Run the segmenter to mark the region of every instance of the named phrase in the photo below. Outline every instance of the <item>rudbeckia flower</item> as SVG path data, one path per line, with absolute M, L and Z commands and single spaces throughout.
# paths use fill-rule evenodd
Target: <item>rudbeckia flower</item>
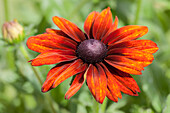
M 93 96 L 97 102 L 102 103 L 106 97 L 115 102 L 117 102 L 118 98 L 122 98 L 121 92 L 133 96 L 137 96 L 140 90 L 137 84 L 130 74 L 138 75 L 142 74 L 141 71 L 147 66 L 152 63 L 154 59 L 153 55 L 158 49 L 157 44 L 150 40 L 136 40 L 144 35 L 148 32 L 148 28 L 145 26 L 134 25 L 130 25 L 119 28 L 117 28 L 118 24 L 118 19 L 116 16 L 114 23 L 112 18 L 112 14 L 109 7 L 101 12 L 101 13 L 94 11 L 90 13 L 85 21 L 84 26 L 84 32 L 80 29 L 73 23 L 61 17 L 55 16 L 52 18 L 54 23 L 61 29 L 58 30 L 47 28 L 46 33 L 31 37 L 27 40 L 27 44 L 28 48 L 32 50 L 41 53 L 34 59 L 30 60 L 32 66 L 39 66 L 43 65 L 58 64 L 51 69 L 48 73 L 45 81 L 42 87 L 42 92 L 46 92 L 56 87 L 66 79 L 75 75 L 75 77 L 70 87 L 65 95 L 65 99 L 68 99 L 74 95 L 82 86 L 86 82 L 89 89 Z

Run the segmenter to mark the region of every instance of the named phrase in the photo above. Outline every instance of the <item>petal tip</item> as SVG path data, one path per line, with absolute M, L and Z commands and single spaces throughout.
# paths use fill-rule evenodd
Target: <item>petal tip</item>
M 110 7 L 107 7 L 107 10 L 110 10 Z
M 104 99 L 100 100 L 96 100 L 98 103 L 103 104 Z
M 45 93 L 45 92 L 49 91 L 47 90 L 43 87 L 41 88 L 41 92 Z
M 54 22 L 54 19 L 58 18 L 58 16 L 53 16 L 52 19 Z
M 119 17 L 115 16 L 115 20 L 118 24 L 118 18 Z
M 56 21 L 60 18 L 58 16 L 54 16 L 53 15 L 52 20 L 54 23 L 55 25 L 56 23 Z
M 143 32 L 145 32 L 145 34 L 148 33 L 149 30 L 147 26 L 142 26 Z
M 30 60 L 27 62 L 32 62 L 33 60 L 34 59 Z
M 65 99 L 68 100 L 71 98 L 67 95 L 65 95 Z

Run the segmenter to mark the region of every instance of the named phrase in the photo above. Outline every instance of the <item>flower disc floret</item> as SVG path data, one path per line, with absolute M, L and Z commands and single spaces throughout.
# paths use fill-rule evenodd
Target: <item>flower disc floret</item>
M 78 57 L 83 60 L 83 61 L 87 63 L 91 63 L 91 64 L 103 61 L 104 57 L 105 58 L 107 51 L 106 45 L 100 41 L 98 40 L 92 39 L 88 39 L 90 40 L 86 40 L 81 43 L 80 44 L 78 47 L 76 52 Z

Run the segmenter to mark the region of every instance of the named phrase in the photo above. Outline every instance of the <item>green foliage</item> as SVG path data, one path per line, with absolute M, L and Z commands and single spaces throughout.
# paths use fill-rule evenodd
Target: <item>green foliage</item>
M 6 19 L 4 15 L 8 15 L 9 20 L 17 19 L 25 28 L 26 34 L 26 39 L 30 36 L 45 32 L 46 28 L 57 28 L 52 21 L 52 16 L 60 16 L 73 22 L 83 29 L 84 22 L 88 14 L 93 10 L 100 11 L 107 7 L 111 8 L 113 16 L 117 15 L 119 19 L 119 27 L 132 24 L 145 25 L 149 27 L 149 33 L 141 38 L 152 40 L 157 43 L 160 49 L 155 55 L 154 53 L 155 58 L 154 63 L 147 67 L 141 76 L 133 76 L 139 85 L 142 92 L 136 97 L 129 96 L 123 94 L 123 98 L 116 103 L 106 99 L 103 105 L 98 105 L 100 113 L 161 113 L 159 112 L 169 113 L 170 109 L 170 51 L 170 22 L 169 24 L 170 16 L 170 0 L 6 0 L 8 4 L 8 12 L 6 12 L 3 4 L 5 0 L 0 0 L 0 27 L 4 23 Z M 64 100 L 64 95 L 69 87 L 69 83 L 71 78 L 64 82 L 56 88 L 45 94 L 41 92 L 41 86 L 35 76 L 28 63 L 19 50 L 18 46 L 8 46 L 0 39 L 0 70 L 1 74 L 0 77 L 0 113 L 50 113 L 52 112 L 50 108 L 49 103 L 46 98 L 46 94 L 50 94 L 53 102 L 54 108 L 58 113 L 96 113 L 93 103 L 95 102 L 85 83 L 79 92 L 69 100 Z M 52 66 L 35 67 L 41 70 L 38 72 L 41 73 L 43 82 L 44 81 L 48 72 Z M 34 58 L 38 53 L 28 50 L 32 56 L 29 57 Z M 25 46 L 26 40 L 23 42 Z

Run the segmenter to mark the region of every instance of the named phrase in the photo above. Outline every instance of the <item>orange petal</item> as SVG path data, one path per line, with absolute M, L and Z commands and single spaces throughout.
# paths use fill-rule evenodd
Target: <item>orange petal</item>
M 113 97 L 117 97 L 122 98 L 122 97 L 119 86 L 118 85 L 116 82 L 116 80 L 113 76 L 108 70 L 104 64 L 102 63 L 100 63 L 104 69 L 105 72 L 107 77 L 107 86 L 109 90 Z
M 65 36 L 63 37 L 67 37 L 69 36 L 62 31 L 63 30 L 59 30 L 48 28 L 46 29 L 46 33 L 56 35 Z
M 154 59 L 153 55 L 147 52 L 141 51 L 136 49 L 130 48 L 114 48 L 116 49 L 111 49 L 110 52 L 109 50 L 107 54 L 110 55 L 118 55 L 128 58 L 137 62 L 144 67 L 149 65 L 150 64 L 151 64 Z
M 37 56 L 35 59 L 28 61 L 34 66 L 38 66 L 45 65 L 54 64 L 62 62 L 69 61 L 73 60 L 77 58 L 74 51 L 64 50 L 60 50 L 54 49 L 56 50 L 52 50 L 46 51 Z
M 126 73 L 116 69 L 114 67 L 110 67 L 108 68 L 112 75 L 117 79 L 117 84 L 118 82 L 121 91 L 125 93 L 130 95 L 137 96 L 138 94 L 136 93 L 141 91 L 140 90 L 136 82 L 133 78 L 133 77 L 130 76 L 130 74 Z M 129 89 L 131 90 L 128 90 Z
M 65 99 L 69 99 L 71 97 L 75 94 L 77 93 L 77 92 L 82 86 L 84 82 L 84 72 L 80 72 L 82 73 L 77 74 L 75 78 L 74 79 L 74 80 L 71 85 L 69 89 L 66 93 L 65 95 Z
M 78 42 L 82 41 L 86 39 L 84 33 L 73 23 L 63 18 L 56 16 L 53 17 L 53 22 L 65 33 L 73 39 Z
M 109 7 L 108 8 L 103 10 L 95 20 L 93 26 L 93 32 L 92 30 L 94 39 L 98 39 L 99 40 L 107 33 L 109 29 L 112 25 L 112 20 L 113 22 L 112 15 L 112 14 Z
M 96 100 L 97 102 L 102 103 L 103 103 L 104 99 L 106 95 L 107 82 L 106 77 L 106 76 L 103 69 L 100 65 L 96 64 L 96 67 L 91 64 L 90 65 L 90 66 L 87 72 L 87 84 L 89 88 L 89 89 Z
M 137 84 L 133 78 L 128 74 L 116 69 L 116 68 L 108 66 L 109 67 L 107 68 L 107 66 L 105 66 L 102 62 L 102 66 L 104 67 L 105 72 L 108 77 L 110 77 L 111 80 L 115 82 L 114 85 L 115 83 L 118 87 L 118 91 L 120 90 L 122 92 L 126 94 L 134 96 L 138 96 L 138 93 L 136 92 L 140 92 L 140 90 Z M 116 94 L 117 91 L 115 91 L 115 95 L 113 92 L 112 94 L 110 90 L 109 93 L 111 93 L 112 96 L 114 100 L 118 98 L 115 97 L 119 97 Z M 111 70 L 113 70 L 111 72 L 107 69 L 109 68 Z M 119 94 L 118 92 L 117 94 Z
M 41 90 L 43 91 L 41 92 L 46 92 L 50 90 L 51 88 L 52 90 L 52 86 L 57 77 L 70 66 L 72 62 L 67 63 L 69 62 L 65 63 L 61 63 L 52 68 L 48 73 L 47 76 L 46 80 L 43 85 Z
M 142 74 L 141 71 L 144 70 L 143 66 L 139 64 L 139 63 L 127 58 L 123 56 L 115 55 L 110 55 L 106 57 L 105 60 L 107 63 L 116 68 L 124 72 L 131 74 L 139 75 Z
M 141 91 L 140 90 L 137 84 L 136 85 L 136 86 L 131 85 L 127 85 L 117 80 L 116 81 L 117 83 L 120 88 L 120 91 L 126 94 L 133 96 L 138 96 L 138 93 L 136 93 Z M 136 88 L 137 86 L 138 90 L 139 91 L 134 90 L 136 91 L 131 90 L 134 88 Z M 134 80 L 132 84 L 136 83 Z M 133 79 L 133 78 L 132 77 L 132 79 Z
M 90 13 L 86 19 L 84 25 L 84 30 L 86 33 L 89 39 L 92 38 L 92 26 L 94 21 L 99 14 L 99 12 L 94 11 Z
M 118 18 L 119 17 L 115 16 L 115 20 L 111 27 L 109 29 L 107 33 L 102 37 L 101 41 L 103 42 L 108 35 L 117 29 L 118 25 Z
M 93 72 L 93 67 L 95 67 L 91 64 L 90 64 L 87 70 L 86 77 L 88 87 L 90 91 L 94 97 L 95 99 L 95 87 L 94 79 L 93 75 L 94 77 Z
M 104 43 L 110 45 L 116 43 L 120 43 L 124 41 L 128 41 L 136 39 L 143 36 L 144 35 L 148 32 L 148 28 L 146 26 L 130 25 L 129 26 L 125 26 L 116 30 L 111 33 L 110 34 L 104 41 Z
M 106 94 L 107 98 L 117 103 L 118 101 L 118 97 L 117 97 L 113 95 L 112 94 L 108 88 L 106 90 Z
M 68 78 L 74 75 L 82 72 L 86 70 L 87 64 L 84 64 L 82 60 L 81 59 L 77 59 L 79 60 L 74 61 L 70 66 L 57 77 L 56 78 L 53 84 L 52 88 L 55 88 L 56 87 L 62 82 Z
M 59 35 L 45 34 L 41 34 L 39 35 L 30 37 L 29 39 L 28 37 L 27 44 L 28 48 L 32 50 L 40 53 L 46 51 L 56 49 L 72 50 L 76 50 L 77 43 L 70 39 Z
M 133 41 L 128 41 L 116 44 L 114 44 L 107 47 L 110 49 L 110 50 L 116 48 L 131 48 L 143 51 L 148 53 L 152 53 L 151 54 L 156 52 L 158 49 L 157 44 L 150 40 L 131 40 Z

